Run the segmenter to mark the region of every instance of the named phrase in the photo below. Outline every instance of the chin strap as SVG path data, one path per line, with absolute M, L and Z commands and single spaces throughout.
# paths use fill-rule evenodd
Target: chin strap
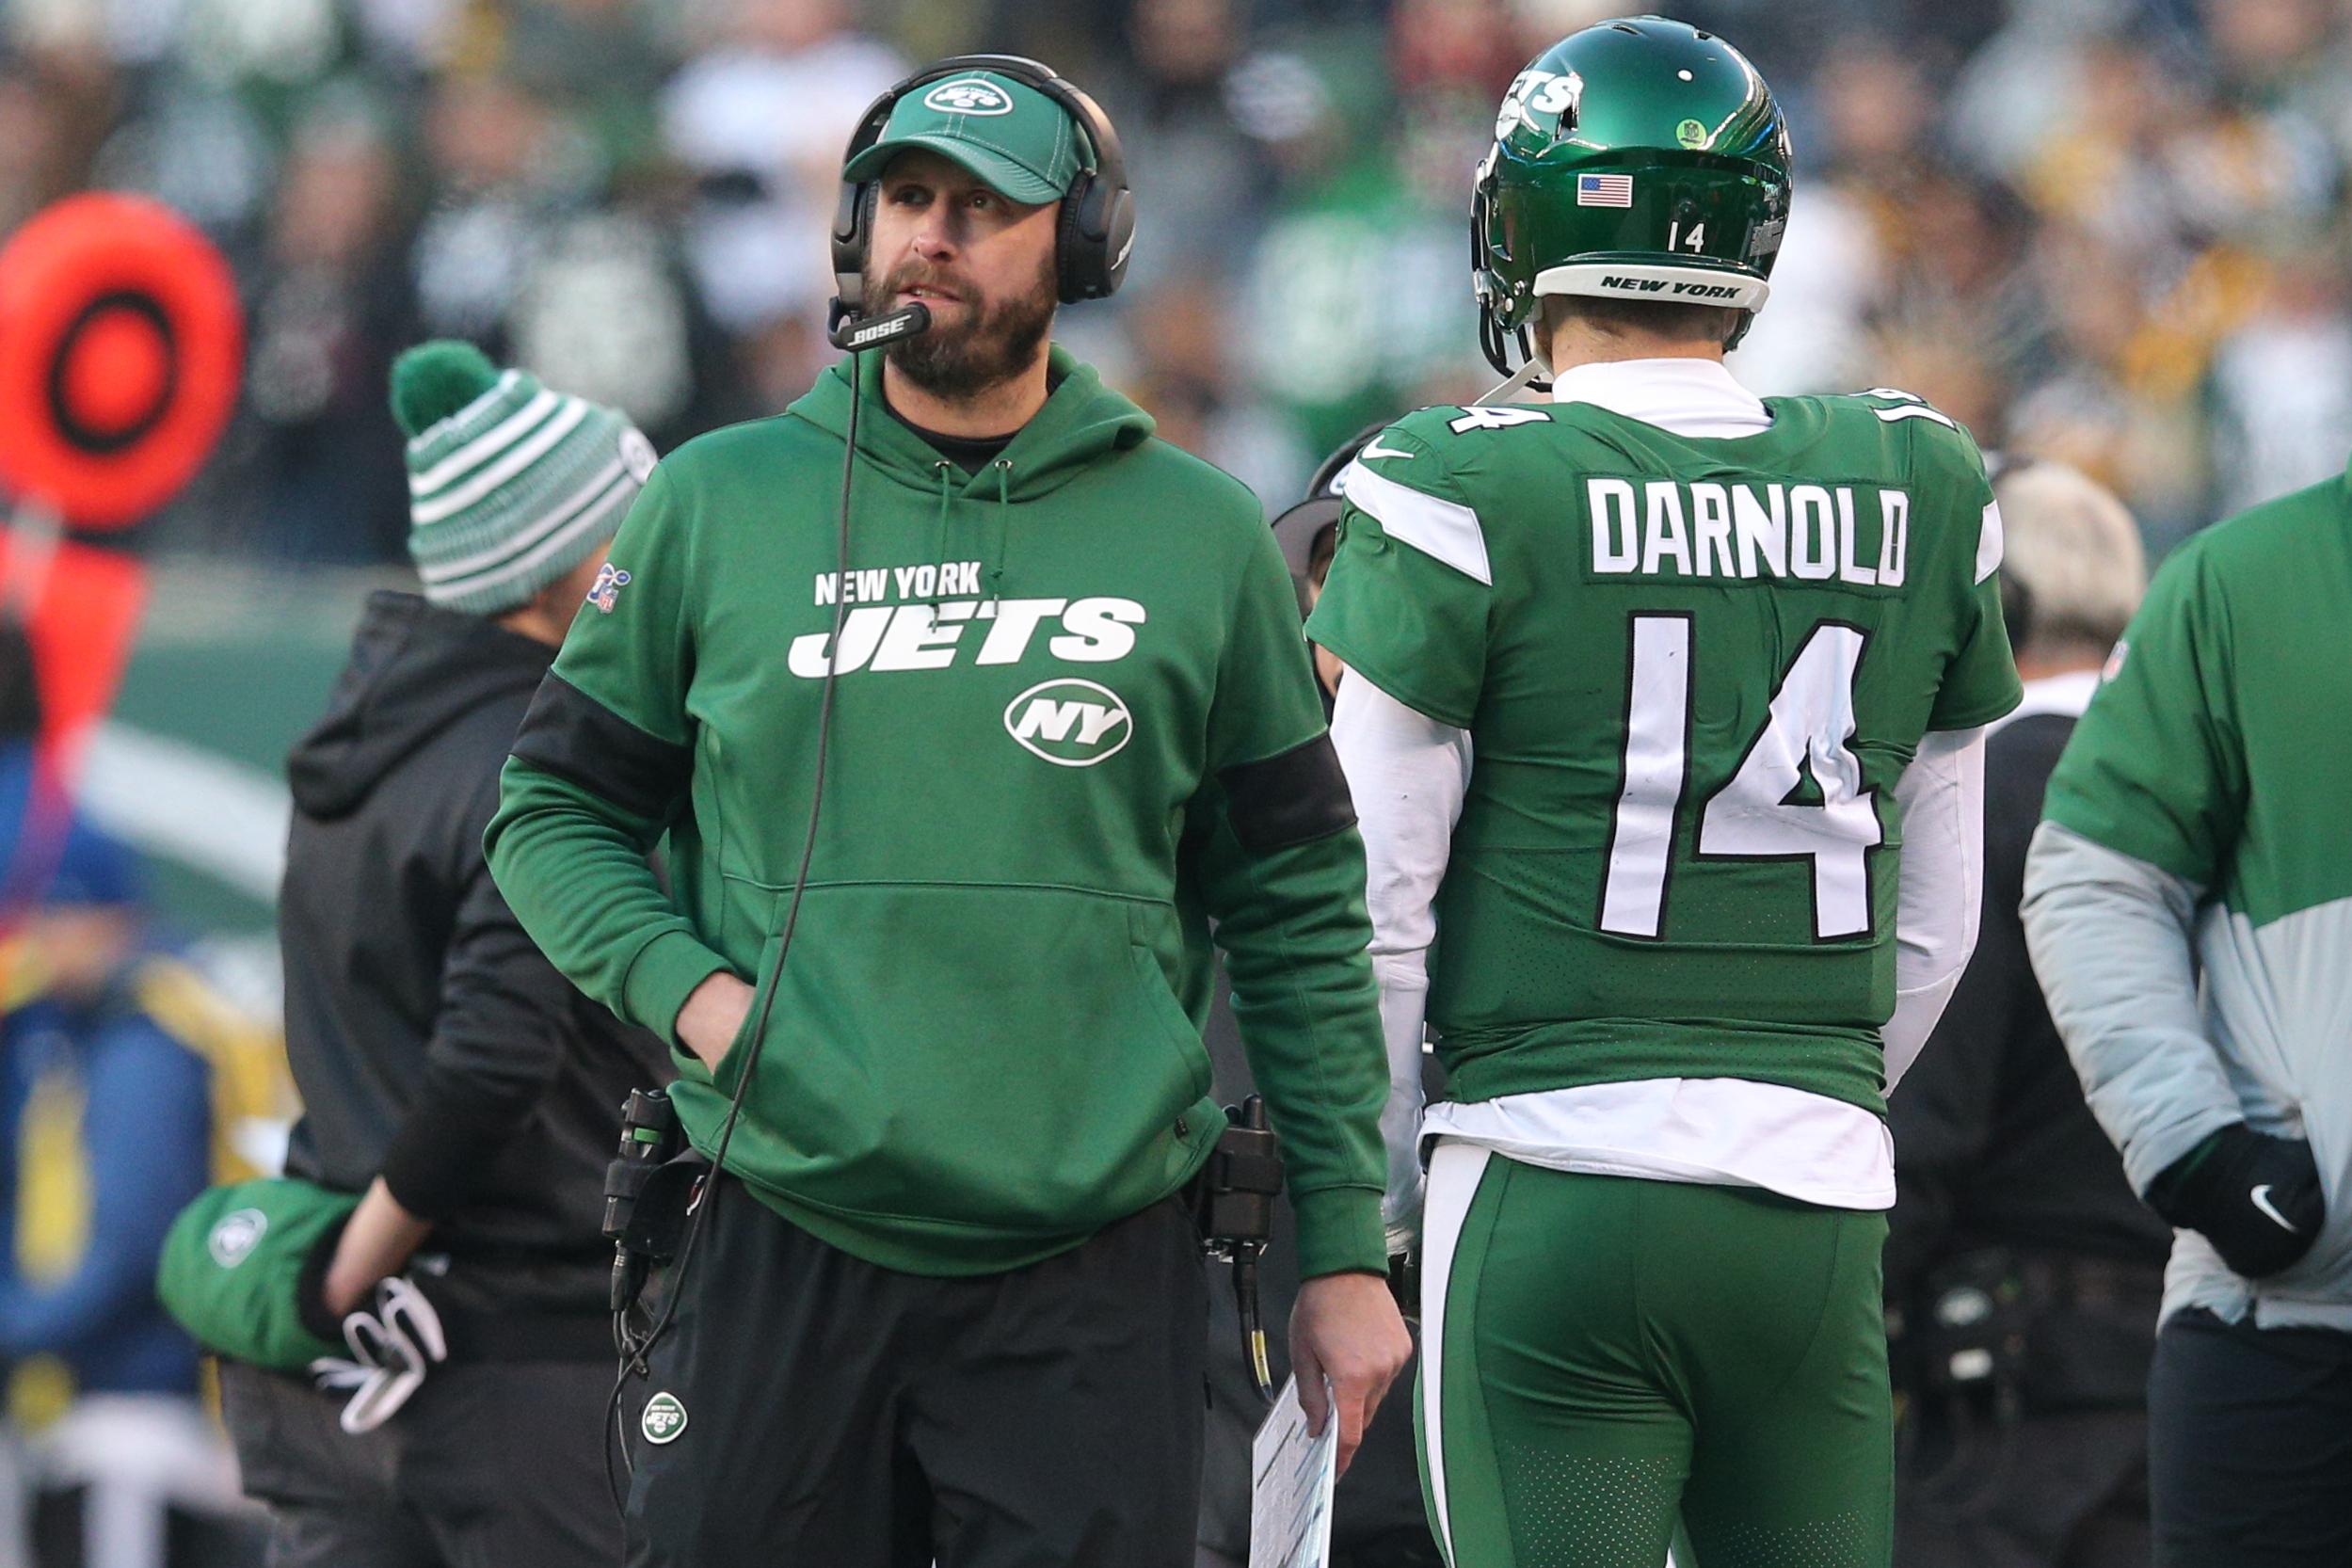
M 1552 378 L 1551 368 L 1542 354 L 1531 354 L 1527 362 L 1506 379 L 1478 398 L 1474 406 L 1491 406 L 1520 401 L 1520 394 L 1530 390 L 1548 394 Z

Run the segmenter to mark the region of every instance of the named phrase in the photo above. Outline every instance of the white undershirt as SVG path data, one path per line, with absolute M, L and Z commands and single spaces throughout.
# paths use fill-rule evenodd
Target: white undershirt
M 1881 1118 L 1846 1102 L 1784 1086 L 1732 1079 L 1659 1079 L 1565 1088 L 1422 1109 L 1420 1077 L 1433 910 L 1474 761 L 1469 733 L 1425 716 L 1352 673 L 1340 686 L 1332 729 L 1366 841 L 1375 969 L 1390 1066 L 1390 1098 L 1382 1122 L 1390 1161 L 1385 1216 L 1394 1246 L 1411 1235 L 1418 1216 L 1422 1149 L 1430 1139 L 1455 1139 L 1547 1168 L 1687 1182 L 1753 1186 L 1828 1207 L 1880 1210 L 1895 1202 L 1892 1139 Z M 1975 943 L 1980 904 L 1983 730 L 1928 733 L 1896 788 L 1905 822 L 1896 921 L 1896 1009 L 1882 1032 L 1890 1088 L 1915 1057 L 1949 998 Z M 1662 360 L 1580 365 L 1558 377 L 1554 402 L 1588 402 L 1691 438 L 1741 437 L 1769 427 L 1770 414 L 1715 360 Z
M 2058 715 L 2078 719 L 2083 716 L 2101 681 L 2101 672 L 2096 668 L 2066 672 L 2025 681 L 2019 706 L 1986 728 L 1990 735 L 2020 720 L 2035 716 Z

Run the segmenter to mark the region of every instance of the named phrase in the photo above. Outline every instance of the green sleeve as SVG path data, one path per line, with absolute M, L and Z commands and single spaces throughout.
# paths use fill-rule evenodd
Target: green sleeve
M 1378 1124 L 1386 1095 L 1386 1064 L 1368 958 L 1363 849 L 1325 727 L 1288 574 L 1270 534 L 1259 526 L 1243 573 L 1209 720 L 1211 774 L 1189 813 L 1188 849 L 1226 963 L 1241 1040 L 1282 1145 L 1297 1223 L 1301 1277 L 1385 1267 L 1385 1240 L 1379 1215 L 1385 1168 Z
M 1973 567 L 1973 586 L 1960 604 L 1956 626 L 1956 653 L 1945 669 L 1927 725 L 1931 731 L 1975 728 L 2007 714 L 2018 705 L 2023 694 L 2002 613 L 1998 572 L 2002 549 L 2000 515 L 1978 471 L 1976 482 L 1983 497 Z
M 702 941 L 652 871 L 648 856 L 686 803 L 694 752 L 685 699 L 692 675 L 691 535 L 666 463 L 658 468 L 624 522 L 609 555 L 613 568 L 627 575 L 605 607 L 584 604 L 523 724 L 502 776 L 501 801 L 484 840 L 493 877 L 533 940 L 582 990 L 623 1017 L 673 1040 L 676 1016 L 690 991 L 728 963 Z
M 1437 451 L 1417 438 L 1393 426 L 1373 444 L 1411 455 L 1410 460 L 1385 459 L 1370 469 L 1361 460 L 1349 472 L 1370 476 L 1353 487 L 1339 520 L 1337 552 L 1307 628 L 1307 636 L 1393 697 L 1432 718 L 1462 728 L 1470 727 L 1483 682 L 1493 590 L 1481 525 Z
M 2073 734 L 2049 786 L 2044 817 L 2102 845 L 2207 888 L 2216 882 L 2238 834 L 2248 795 L 2243 753 L 2229 680 L 2227 615 L 2194 543 L 2166 562 L 2113 656 L 2101 687 Z

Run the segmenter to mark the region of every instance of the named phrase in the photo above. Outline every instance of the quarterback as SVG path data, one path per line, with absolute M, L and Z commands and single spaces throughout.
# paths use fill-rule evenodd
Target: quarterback
M 1721 40 L 1681 24 L 1641 17 L 1579 31 L 1535 60 L 1505 99 L 1473 199 L 1473 239 L 1487 351 L 1507 371 L 1513 341 L 1551 380 L 1549 403 L 1421 409 L 1379 435 L 1347 472 L 1337 555 L 1308 635 L 1346 662 L 1334 731 L 1368 842 L 1376 969 L 1391 1058 L 1390 1242 L 1402 1246 L 1420 1209 L 1425 1349 L 1419 1403 L 1430 1516 L 1456 1568 L 1656 1568 L 1680 1516 L 1700 1562 L 1755 1568 L 1883 1568 L 1890 1562 L 1893 1453 L 1879 1256 L 1895 1192 L 1883 1096 L 1929 1032 L 1975 942 L 1981 838 L 1982 729 L 2020 698 L 1997 600 L 2000 520 L 1971 437 L 1929 405 L 1900 392 L 1758 400 L 1720 362 L 1763 302 L 1791 199 L 1791 155 L 1781 112 L 1751 64 Z M 1448 1099 L 1419 1115 L 1416 1064 L 1427 1028 L 1448 1072 Z

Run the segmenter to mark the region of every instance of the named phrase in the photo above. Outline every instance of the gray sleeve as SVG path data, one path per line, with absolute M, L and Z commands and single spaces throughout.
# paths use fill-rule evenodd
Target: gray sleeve
M 2143 1195 L 2154 1178 L 2215 1130 L 2244 1119 L 2244 1112 L 2200 1021 L 2192 936 L 2200 889 L 2187 880 L 2045 821 L 2034 836 L 2026 864 L 2023 918 L 2033 967 L 2095 1116 L 2120 1151 L 2131 1185 Z

